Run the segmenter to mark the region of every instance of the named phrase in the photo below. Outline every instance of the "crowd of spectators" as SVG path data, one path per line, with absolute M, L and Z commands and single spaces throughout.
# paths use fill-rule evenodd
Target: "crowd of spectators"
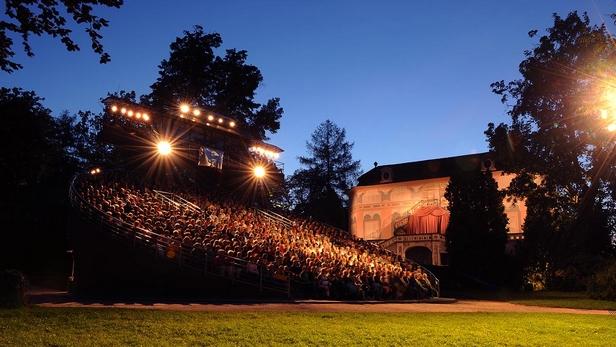
M 220 271 L 225 271 L 225 260 L 240 259 L 244 261 L 247 272 L 256 272 L 261 269 L 275 279 L 281 281 L 293 281 L 294 294 L 309 297 L 348 299 L 395 299 L 424 298 L 437 295 L 435 287 L 427 273 L 420 267 L 404 262 L 394 254 L 373 243 L 356 238 L 344 231 L 312 220 L 293 218 L 290 223 L 284 223 L 230 200 L 210 199 L 205 196 L 183 196 L 200 208 L 191 208 L 184 204 L 173 204 L 146 188 L 139 188 L 118 182 L 108 182 L 101 180 L 81 180 L 78 191 L 83 200 L 100 212 L 144 233 L 172 240 L 168 249 L 160 251 L 170 258 L 176 256 L 174 249 L 190 249 L 192 253 L 212 257 Z

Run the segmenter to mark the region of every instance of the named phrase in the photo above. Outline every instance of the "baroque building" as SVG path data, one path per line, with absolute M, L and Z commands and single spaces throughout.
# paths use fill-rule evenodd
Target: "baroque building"
M 389 165 L 377 166 L 360 176 L 358 184 L 351 192 L 349 223 L 351 233 L 357 237 L 376 242 L 398 254 L 423 264 L 440 265 L 447 265 L 447 252 L 445 240 L 445 233 L 449 219 L 448 203 L 444 196 L 450 177 L 454 172 L 478 170 L 486 170 L 491 172 L 500 189 L 507 187 L 514 176 L 498 169 L 498 165 L 491 159 L 489 153 L 476 154 L 445 158 Z M 522 238 L 522 228 L 526 214 L 526 207 L 523 201 L 514 201 L 506 197 L 503 202 L 508 219 L 509 239 L 508 249 L 511 250 L 513 242 Z

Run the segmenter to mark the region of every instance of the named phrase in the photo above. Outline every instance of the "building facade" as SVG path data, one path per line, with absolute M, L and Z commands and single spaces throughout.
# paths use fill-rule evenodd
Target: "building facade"
M 379 242 L 385 247 L 398 254 L 424 264 L 447 265 L 447 253 L 445 241 L 445 231 L 449 220 L 448 203 L 444 195 L 450 176 L 456 171 L 486 170 L 491 172 L 500 189 L 507 187 L 514 176 L 502 172 L 487 153 L 469 155 L 390 165 L 377 166 L 360 177 L 358 185 L 352 189 L 351 194 L 349 221 L 350 230 L 353 235 L 368 240 Z M 505 197 L 503 202 L 509 222 L 509 240 L 514 241 L 522 238 L 522 227 L 526 214 L 526 207 L 523 201 L 514 201 Z

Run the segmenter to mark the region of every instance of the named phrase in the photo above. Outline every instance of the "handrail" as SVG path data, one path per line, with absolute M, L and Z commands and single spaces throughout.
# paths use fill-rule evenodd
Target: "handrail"
M 270 211 L 260 210 L 262 209 L 255 208 L 255 211 L 275 222 L 282 224 L 282 225 L 287 227 L 291 227 L 295 224 L 294 223 L 288 219 L 284 217 L 274 213 Z
M 153 190 L 154 193 L 165 200 L 170 202 L 176 205 L 183 205 L 189 209 L 194 210 L 192 211 L 202 212 L 202 209 L 197 205 L 175 194 L 159 190 Z M 179 201 L 174 201 L 177 200 Z
M 403 226 L 408 223 L 408 217 L 414 213 L 418 208 L 429 206 L 440 206 L 440 199 L 427 199 L 419 201 L 404 213 L 400 217 L 393 221 L 394 229 L 395 230 Z

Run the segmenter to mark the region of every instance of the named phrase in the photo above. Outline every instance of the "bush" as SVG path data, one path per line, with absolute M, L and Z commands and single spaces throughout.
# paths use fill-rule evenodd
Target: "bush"
M 27 284 L 25 276 L 20 272 L 16 270 L 2 270 L 0 273 L 0 307 L 10 308 L 23 307 L 26 303 L 26 294 Z
M 588 286 L 588 290 L 591 297 L 598 299 L 616 300 L 616 259 L 612 259 L 606 266 L 593 275 Z

